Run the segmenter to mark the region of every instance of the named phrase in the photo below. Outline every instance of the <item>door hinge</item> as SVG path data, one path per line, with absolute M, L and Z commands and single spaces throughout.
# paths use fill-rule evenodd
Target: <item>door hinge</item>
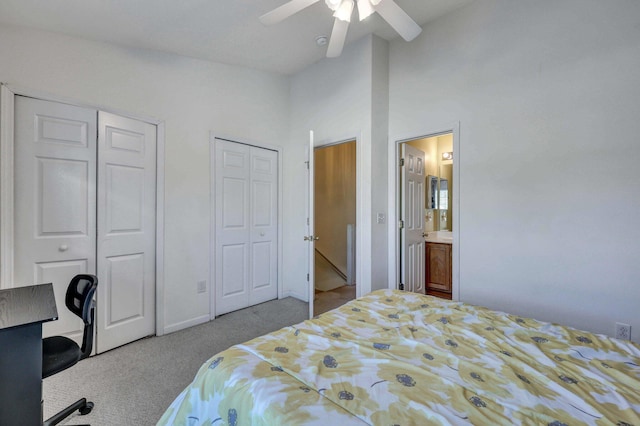
M 309 218 L 306 219 L 307 225 L 308 227 L 310 223 L 310 222 Z
M 400 160 L 400 167 L 404 166 L 405 164 L 405 160 L 406 159 L 402 158 Z
M 400 290 L 404 290 L 404 285 L 405 284 L 401 283 L 398 285 L 398 289 Z
M 309 281 L 310 277 L 310 276 L 308 273 L 306 277 L 307 281 Z
M 403 220 L 399 220 L 399 229 L 404 229 L 404 222 Z

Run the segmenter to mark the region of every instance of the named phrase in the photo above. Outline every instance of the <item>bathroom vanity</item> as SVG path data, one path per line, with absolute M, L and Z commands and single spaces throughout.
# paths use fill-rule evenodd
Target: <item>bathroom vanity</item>
M 426 294 L 450 300 L 452 299 L 452 239 L 451 232 L 447 231 L 435 231 L 427 233 L 425 237 L 426 252 L 425 271 L 425 280 Z

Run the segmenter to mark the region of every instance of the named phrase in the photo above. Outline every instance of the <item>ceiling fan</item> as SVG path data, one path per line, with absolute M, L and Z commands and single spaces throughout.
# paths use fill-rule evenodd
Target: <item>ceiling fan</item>
M 419 35 L 422 29 L 394 0 L 324 0 L 333 13 L 335 19 L 326 57 L 339 57 L 343 49 L 351 16 L 356 2 L 360 21 L 377 12 L 405 41 L 410 41 Z M 321 0 L 290 0 L 290 1 L 260 17 L 260 21 L 266 25 L 274 25 Z

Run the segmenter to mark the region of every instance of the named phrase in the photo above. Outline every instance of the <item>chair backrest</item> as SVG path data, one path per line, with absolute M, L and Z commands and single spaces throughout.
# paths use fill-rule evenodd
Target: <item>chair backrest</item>
M 68 309 L 82 319 L 84 323 L 84 327 L 83 340 L 81 350 L 82 352 L 81 359 L 88 357 L 92 351 L 93 341 L 93 330 L 95 303 L 93 299 L 98 283 L 97 277 L 87 274 L 80 274 L 73 277 L 67 289 L 65 303 Z

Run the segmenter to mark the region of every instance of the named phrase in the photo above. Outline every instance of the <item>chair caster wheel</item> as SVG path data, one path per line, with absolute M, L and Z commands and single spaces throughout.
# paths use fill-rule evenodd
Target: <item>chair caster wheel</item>
M 80 416 L 81 415 L 86 415 L 90 413 L 94 407 L 94 403 L 92 402 L 87 402 L 84 406 L 79 409 Z

